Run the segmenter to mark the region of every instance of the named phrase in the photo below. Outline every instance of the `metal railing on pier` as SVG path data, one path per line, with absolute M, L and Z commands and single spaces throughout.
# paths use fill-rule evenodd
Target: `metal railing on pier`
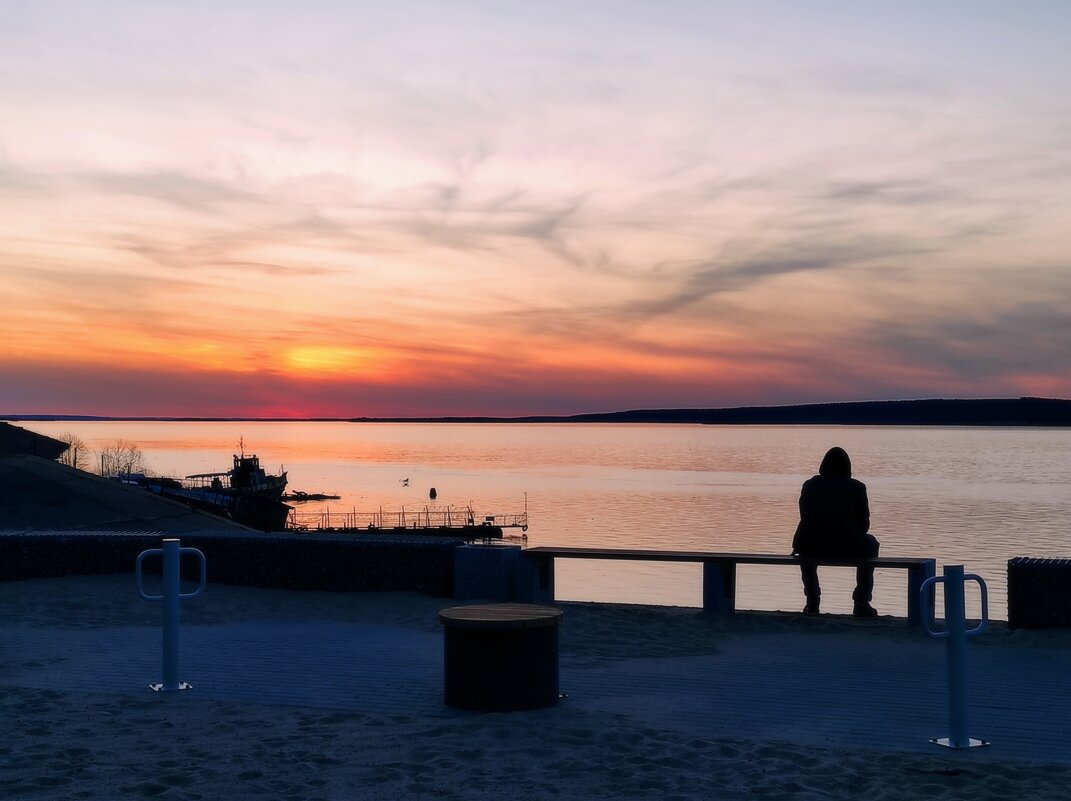
M 426 506 L 417 510 L 408 510 L 404 507 L 397 511 L 359 511 L 355 509 L 348 511 L 325 510 L 313 512 L 291 510 L 287 528 L 298 531 L 363 530 L 410 529 L 455 528 L 460 529 L 485 525 L 503 529 L 516 528 L 526 531 L 528 527 L 527 511 L 517 514 L 493 515 L 477 515 L 470 506 L 435 509 Z

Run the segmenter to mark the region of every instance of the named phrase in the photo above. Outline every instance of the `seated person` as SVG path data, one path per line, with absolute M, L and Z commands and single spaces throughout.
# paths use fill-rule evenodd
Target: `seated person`
M 801 557 L 859 559 L 877 557 L 880 543 L 869 533 L 870 515 L 866 486 L 851 476 L 851 461 L 845 450 L 834 446 L 825 454 L 818 473 L 803 484 L 799 503 L 800 519 L 792 543 L 792 554 Z M 873 565 L 860 565 L 857 569 L 857 585 L 853 594 L 854 604 L 853 615 L 861 617 L 872 617 L 878 614 L 871 605 L 874 577 Z M 804 614 L 819 614 L 821 592 L 816 565 L 800 565 L 806 598 Z

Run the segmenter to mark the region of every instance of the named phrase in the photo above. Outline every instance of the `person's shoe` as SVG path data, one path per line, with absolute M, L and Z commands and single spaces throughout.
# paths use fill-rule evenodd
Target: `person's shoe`
M 853 615 L 857 617 L 874 617 L 878 615 L 877 610 L 867 602 L 855 602 L 853 611 Z
M 820 601 L 818 600 L 808 600 L 803 610 L 803 614 L 808 615 L 819 615 Z

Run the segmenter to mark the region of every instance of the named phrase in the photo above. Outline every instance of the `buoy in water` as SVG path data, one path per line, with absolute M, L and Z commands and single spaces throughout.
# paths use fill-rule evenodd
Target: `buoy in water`
M 433 487 L 432 486 L 429 493 L 429 497 L 431 500 L 435 500 L 437 496 L 437 492 L 435 488 Z

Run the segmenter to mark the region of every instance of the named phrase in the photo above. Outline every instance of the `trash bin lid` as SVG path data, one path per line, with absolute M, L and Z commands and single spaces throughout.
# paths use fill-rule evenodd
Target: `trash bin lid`
M 496 604 L 458 606 L 439 611 L 439 618 L 444 626 L 456 628 L 504 629 L 520 629 L 558 626 L 563 614 L 562 610 L 553 607 L 529 604 L 502 603 Z

